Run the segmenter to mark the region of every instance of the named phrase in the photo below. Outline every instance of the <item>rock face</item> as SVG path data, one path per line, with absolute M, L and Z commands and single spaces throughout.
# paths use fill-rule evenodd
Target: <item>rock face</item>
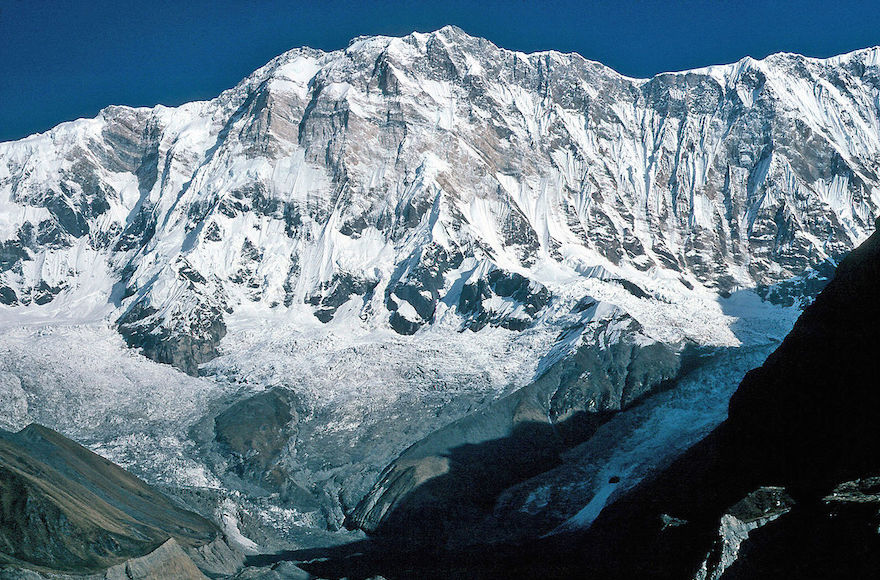
M 295 435 L 296 410 L 291 407 L 291 394 L 281 389 L 273 389 L 249 398 L 232 405 L 215 418 L 215 438 L 217 442 L 226 447 L 241 461 L 243 470 L 249 467 L 257 471 L 264 470 L 276 464 L 278 457 L 290 438 Z
M 763 487 L 753 492 L 734 505 L 722 516 L 717 540 L 695 576 L 695 580 L 718 580 L 736 562 L 742 543 L 747 540 L 751 532 L 780 517 L 791 509 L 793 502 L 781 487 Z M 686 525 L 687 521 L 669 518 L 670 525 Z
M 231 469 L 237 476 L 254 484 L 271 493 L 278 493 L 283 501 L 295 502 L 300 508 L 313 508 L 315 502 L 311 495 L 292 480 L 290 470 L 285 461 L 290 453 L 290 448 L 298 436 L 296 398 L 293 393 L 282 388 L 274 388 L 239 401 L 227 408 L 214 419 L 214 437 L 222 455 L 231 458 Z
M 51 430 L 33 424 L 18 433 L 0 432 L 0 507 L 0 562 L 11 567 L 63 573 L 93 573 L 106 568 L 105 578 L 205 578 L 180 546 L 195 549 L 214 541 L 220 531 L 212 524 L 194 513 L 186 511 L 120 468 Z

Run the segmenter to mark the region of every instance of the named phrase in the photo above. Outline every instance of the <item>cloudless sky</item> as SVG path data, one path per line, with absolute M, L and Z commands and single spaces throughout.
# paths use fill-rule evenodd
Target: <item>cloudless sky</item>
M 801 2 L 765 1 L 580 1 L 454 0 L 413 2 L 320 0 L 283 2 L 276 0 L 139 0 L 0 0 L 0 141 L 16 139 L 77 117 L 92 117 L 107 104 L 174 105 L 191 100 L 212 98 L 275 56 L 291 48 L 305 45 L 327 50 L 345 47 L 354 36 L 379 34 L 400 35 L 456 24 L 472 35 L 482 36 L 505 48 L 527 51 L 552 49 L 577 53 L 604 63 L 629 76 L 644 77 L 661 72 L 736 61 L 747 55 L 759 58 L 773 52 L 787 51 L 822 57 L 880 44 L 880 2 L 809 0 Z

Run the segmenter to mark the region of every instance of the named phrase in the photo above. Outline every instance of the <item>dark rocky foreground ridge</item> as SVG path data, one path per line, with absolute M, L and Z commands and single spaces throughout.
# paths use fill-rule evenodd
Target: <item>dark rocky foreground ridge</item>
M 35 578 L 42 574 L 92 575 L 102 578 L 157 578 L 204 579 L 203 572 L 213 575 L 235 573 L 241 557 L 227 545 L 219 529 L 206 519 L 177 505 L 157 491 L 121 468 L 52 430 L 35 423 L 16 433 L 0 430 L 0 578 Z
M 880 569 L 880 424 L 875 417 L 880 401 L 876 356 L 880 346 L 880 304 L 875 297 L 880 280 L 880 234 L 875 233 L 840 263 L 833 281 L 804 312 L 787 338 L 762 366 L 748 373 L 730 403 L 728 419 L 668 468 L 604 510 L 588 531 L 552 536 L 525 545 L 484 547 L 462 551 L 412 554 L 396 547 L 363 545 L 338 551 L 327 559 L 300 565 L 322 577 L 366 577 L 378 574 L 388 578 L 436 577 L 479 578 L 533 577 L 538 578 L 874 578 Z M 318 553 L 293 555 L 314 558 Z
M 880 399 L 876 360 L 880 339 L 880 304 L 875 297 L 880 279 L 880 234 L 875 233 L 841 262 L 832 282 L 804 312 L 787 338 L 762 366 L 747 375 L 730 402 L 728 420 L 661 475 L 599 518 L 581 545 L 593 556 L 604 554 L 602 567 L 591 566 L 603 574 L 639 574 L 671 578 L 689 577 L 871 577 L 880 570 L 876 477 L 880 472 L 880 425 L 875 418 Z M 719 523 L 733 506 L 764 486 L 783 487 L 793 502 L 788 512 L 752 533 L 740 548 L 741 557 L 726 561 L 718 556 L 718 544 L 725 542 L 725 530 L 719 534 Z M 684 525 L 663 529 L 662 513 L 689 522 Z M 635 558 L 621 557 L 630 549 L 643 556 Z

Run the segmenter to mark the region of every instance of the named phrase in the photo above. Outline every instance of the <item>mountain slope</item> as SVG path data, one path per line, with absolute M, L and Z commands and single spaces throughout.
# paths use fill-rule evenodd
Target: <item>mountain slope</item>
M 216 543 L 215 554 L 222 554 L 220 532 L 214 525 L 196 514 L 179 508 L 165 497 L 122 469 L 50 429 L 33 424 L 17 433 L 0 431 L 0 487 L 3 508 L 0 521 L 0 561 L 6 564 L 59 572 L 95 572 L 153 552 L 170 540 L 180 560 L 191 577 L 205 578 L 178 547 L 195 548 Z M 209 569 L 235 567 L 235 554 L 225 547 L 227 561 L 199 562 Z
M 875 478 L 880 471 L 878 427 L 873 415 L 879 401 L 873 352 L 878 348 L 880 314 L 874 292 L 880 279 L 880 234 L 876 233 L 841 262 L 834 279 L 803 314 L 788 337 L 760 368 L 750 371 L 731 400 L 729 417 L 719 428 L 653 482 L 638 490 L 627 502 L 601 516 L 588 537 L 592 540 L 611 534 L 609 541 L 641 546 L 644 556 L 633 560 L 631 566 L 670 578 L 697 573 L 701 559 L 709 558 L 702 571 L 710 577 L 848 577 L 871 576 L 880 568 L 876 555 L 878 510 Z M 718 536 L 718 522 L 729 507 L 762 486 L 779 486 L 791 497 L 784 512 L 744 538 L 741 557 L 712 562 L 712 543 Z M 689 522 L 672 531 L 658 533 L 661 512 Z M 610 531 L 627 520 L 626 532 L 615 534 Z

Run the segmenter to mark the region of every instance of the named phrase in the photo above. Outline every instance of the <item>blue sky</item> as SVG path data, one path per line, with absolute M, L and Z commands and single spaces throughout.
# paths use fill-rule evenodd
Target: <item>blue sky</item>
M 95 114 L 107 104 L 170 105 L 215 96 L 282 51 L 304 45 L 325 49 L 342 48 L 355 36 L 369 34 L 403 35 L 414 30 L 429 31 L 449 23 L 508 48 L 527 51 L 550 49 L 578 52 L 631 76 L 646 77 L 660 72 L 735 61 L 746 55 L 761 57 L 773 52 L 788 51 L 824 57 L 880 43 L 880 13 L 876 2 L 851 2 L 639 1 L 479 1 L 412 2 L 317 0 L 296 3 L 273 0 L 204 1 L 0 0 L 0 140 L 13 139 L 47 129 L 62 121 Z

